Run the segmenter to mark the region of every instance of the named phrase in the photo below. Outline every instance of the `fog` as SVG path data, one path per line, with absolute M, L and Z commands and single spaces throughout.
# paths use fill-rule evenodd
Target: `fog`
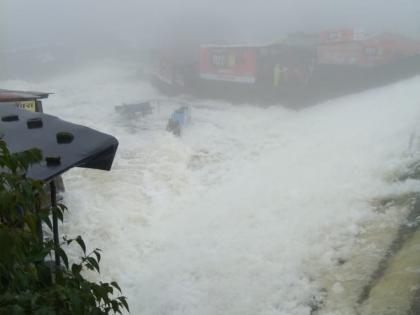
M 97 0 L 85 1 L 81 0 L 65 1 L 43 0 L 36 1 L 24 0 L 0 0 L 0 46 L 2 51 L 33 46 L 51 46 L 64 45 L 70 50 L 98 48 L 98 53 L 106 53 L 107 49 L 134 47 L 148 48 L 170 41 L 175 41 L 190 37 L 198 37 L 204 41 L 208 39 L 257 41 L 279 39 L 289 32 L 304 31 L 316 31 L 333 28 L 354 27 L 364 28 L 368 31 L 396 31 L 414 35 L 420 31 L 420 3 L 415 0 L 391 0 L 385 2 L 381 0 L 315 0 L 286 0 L 248 1 L 232 0 L 228 1 L 216 0 L 181 0 L 133 1 Z

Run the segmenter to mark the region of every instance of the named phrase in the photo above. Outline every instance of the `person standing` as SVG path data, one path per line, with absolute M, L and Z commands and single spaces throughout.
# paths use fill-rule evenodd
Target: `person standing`
M 273 85 L 274 87 L 278 87 L 280 85 L 282 78 L 282 68 L 280 64 L 276 64 L 273 71 Z

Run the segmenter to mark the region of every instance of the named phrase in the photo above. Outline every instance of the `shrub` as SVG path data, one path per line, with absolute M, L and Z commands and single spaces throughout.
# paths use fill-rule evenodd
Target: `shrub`
M 71 239 L 64 239 L 59 245 L 55 245 L 52 239 L 48 237 L 39 237 L 37 225 L 41 222 L 47 231 L 52 232 L 52 226 L 50 218 L 51 210 L 55 213 L 62 222 L 66 207 L 60 203 L 53 209 L 49 208 L 39 209 L 40 200 L 46 194 L 42 182 L 32 180 L 26 177 L 26 173 L 30 165 L 41 161 L 42 155 L 39 150 L 34 149 L 19 153 L 10 153 L 5 142 L 0 139 L 0 314 L 37 314 L 41 315 L 58 314 L 101 314 L 120 313 L 125 310 L 129 311 L 126 299 L 121 293 L 119 285 L 115 282 L 106 283 L 102 282 L 97 283 L 89 281 L 83 276 L 84 271 L 91 270 L 99 273 L 100 250 L 96 249 L 89 253 L 81 236 Z M 64 248 L 72 243 L 76 244 L 82 249 L 83 255 L 77 263 L 70 263 Z M 55 267 L 52 261 L 53 253 L 57 254 L 63 263 L 60 267 Z M 114 293 L 120 294 L 114 298 Z

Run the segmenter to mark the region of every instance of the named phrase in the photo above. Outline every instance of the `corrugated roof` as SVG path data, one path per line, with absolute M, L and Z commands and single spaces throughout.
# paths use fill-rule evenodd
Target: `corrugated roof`
M 48 97 L 51 93 L 42 92 L 30 91 L 18 91 L 14 90 L 0 89 L 0 102 L 10 102 L 21 101 L 37 99 L 43 99 L 48 98 Z

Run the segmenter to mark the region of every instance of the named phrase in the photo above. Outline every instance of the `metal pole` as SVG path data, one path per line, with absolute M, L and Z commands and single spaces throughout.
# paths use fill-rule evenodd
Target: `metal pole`
M 44 242 L 43 241 L 43 236 L 42 221 L 39 217 L 37 220 L 37 232 L 40 243 Z M 36 204 L 35 212 L 39 215 L 41 207 L 41 203 L 39 195 Z
M 52 209 L 53 229 L 53 239 L 56 249 L 59 245 L 58 222 L 58 220 L 57 216 L 55 212 L 55 208 L 57 207 L 56 194 L 56 188 L 54 180 L 51 180 L 50 185 L 51 205 Z M 55 251 L 55 263 L 56 267 L 60 267 L 60 258 L 57 251 Z

